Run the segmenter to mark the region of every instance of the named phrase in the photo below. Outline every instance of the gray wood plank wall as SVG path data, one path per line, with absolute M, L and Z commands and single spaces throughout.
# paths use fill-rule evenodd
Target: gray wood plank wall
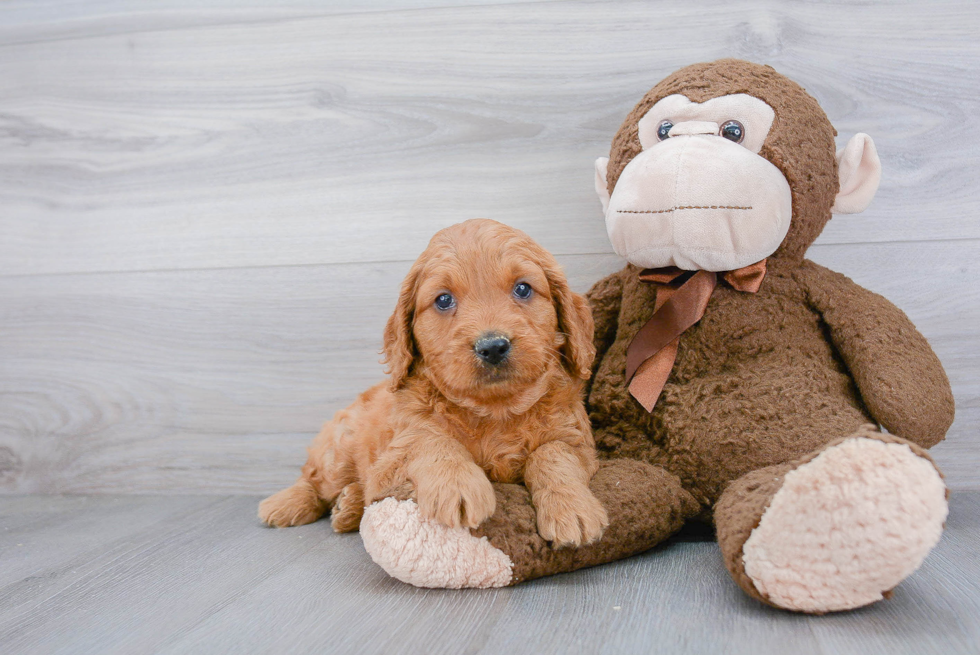
M 482 215 L 521 227 L 558 255 L 578 291 L 622 264 L 609 248 L 592 184 L 593 158 L 604 155 L 623 116 L 652 84 L 682 65 L 731 55 L 769 64 L 803 84 L 822 104 L 844 140 L 859 130 L 874 136 L 885 170 L 879 195 L 865 214 L 835 217 L 809 255 L 889 298 L 908 313 L 939 352 L 954 385 L 958 416 L 946 442 L 933 450 L 954 489 L 980 488 L 980 163 L 980 6 L 974 0 L 842 4 L 817 2 L 472 2 L 444 8 L 436 2 L 337 3 L 169 0 L 151 5 L 122 0 L 0 1 L 0 491 L 15 493 L 266 493 L 292 480 L 321 421 L 382 375 L 376 351 L 400 278 L 436 229 Z

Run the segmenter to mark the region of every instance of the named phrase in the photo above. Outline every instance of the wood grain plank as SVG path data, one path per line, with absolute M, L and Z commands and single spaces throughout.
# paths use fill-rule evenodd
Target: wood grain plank
M 112 541 L 96 553 L 82 551 L 69 562 L 3 588 L 0 606 L 0 651 L 7 653 L 126 653 L 149 652 L 167 638 L 192 625 L 309 550 L 323 543 L 315 530 L 280 532 L 262 527 L 255 515 L 256 501 L 251 498 L 218 498 L 180 516 L 166 515 L 158 501 L 144 503 L 157 519 L 155 524 L 125 538 Z M 87 525 L 69 524 L 62 527 L 60 538 L 69 540 L 90 535 L 107 522 L 98 518 Z M 342 561 L 349 558 L 352 538 L 332 538 L 326 545 Z M 325 523 L 317 525 L 320 532 L 330 527 Z
M 316 0 L 282 0 L 272 3 L 262 0 L 209 0 L 205 3 L 188 0 L 158 0 L 150 4 L 133 2 L 129 0 L 98 0 L 82 2 L 75 0 L 35 0 L 29 1 L 5 0 L 0 6 L 0 46 L 100 36 L 228 25 L 299 20 L 343 14 L 406 11 L 431 8 L 547 1 L 542 0 L 376 0 L 368 4 L 357 0 L 332 0 L 328 3 Z
M 292 481 L 304 459 L 306 445 L 325 419 L 383 376 L 378 359 L 381 334 L 407 262 L 296 267 L 0 278 L 0 490 L 9 493 L 269 493 Z M 858 283 L 884 294 L 904 310 L 930 340 L 948 370 L 957 400 L 957 419 L 946 441 L 933 451 L 955 489 L 980 487 L 980 334 L 979 261 L 976 242 L 957 241 L 945 243 L 817 246 L 811 252 L 815 260 L 851 275 Z M 574 288 L 584 290 L 597 278 L 620 267 L 618 258 L 606 256 L 562 256 Z
M 499 620 L 483 653 L 576 653 L 586 654 L 639 652 L 660 654 L 691 653 L 726 653 L 750 655 L 769 652 L 822 653 L 818 643 L 800 618 L 765 607 L 745 596 L 725 572 L 716 544 L 709 542 L 670 543 L 647 553 L 603 567 L 542 579 L 518 587 L 505 613 Z
M 258 498 L 184 498 L 179 501 L 205 503 L 177 518 L 162 504 L 179 500 L 161 497 L 92 498 L 88 522 L 68 522 L 60 535 L 78 554 L 55 566 L 39 556 L 34 576 L 0 588 L 0 646 L 5 654 L 36 653 L 197 652 L 220 653 L 469 653 L 517 655 L 523 653 L 765 653 L 888 655 L 977 652 L 980 593 L 973 582 L 980 571 L 975 545 L 980 537 L 980 493 L 953 494 L 950 515 L 942 541 L 918 571 L 898 587 L 892 599 L 853 612 L 817 617 L 780 612 L 750 599 L 728 578 L 715 542 L 685 535 L 642 555 L 608 565 L 498 590 L 430 590 L 414 588 L 387 577 L 369 558 L 356 535 L 334 535 L 326 522 L 278 531 L 261 527 L 253 515 Z M 126 521 L 140 503 L 154 520 L 125 538 L 104 538 L 101 552 L 92 552 L 85 543 L 91 536 Z M 24 497 L 5 516 L 68 513 L 76 506 L 77 498 Z M 26 530 L 24 538 L 40 541 L 46 526 L 36 536 Z
M 439 590 L 414 588 L 387 576 L 368 556 L 356 535 L 330 535 L 325 521 L 306 528 L 323 536 L 318 546 L 250 589 L 244 589 L 239 596 L 189 630 L 176 635 L 159 649 L 161 653 L 291 653 L 314 652 L 358 653 L 424 653 L 434 655 L 480 652 L 489 632 L 506 609 L 517 589 L 471 590 Z M 336 541 L 343 540 L 341 552 Z M 245 617 L 261 617 L 255 621 Z
M 0 505 L 0 607 L 6 608 L 34 597 L 35 592 L 53 570 L 65 571 L 77 565 L 78 561 L 100 558 L 114 543 L 125 541 L 163 521 L 180 519 L 218 501 L 213 497 L 187 496 L 142 498 L 138 497 L 48 496 L 7 496 Z
M 0 275 L 309 264 L 410 260 L 437 228 L 471 216 L 490 216 L 536 233 L 544 246 L 561 255 L 610 252 L 592 186 L 592 161 L 605 152 L 619 123 L 636 100 L 658 79 L 684 64 L 731 55 L 770 63 L 803 84 L 820 100 L 844 139 L 859 130 L 874 135 L 886 170 L 878 198 L 867 213 L 831 221 L 821 244 L 980 238 L 980 205 L 974 192 L 980 134 L 973 126 L 980 104 L 975 92 L 979 55 L 980 5 L 974 2 L 854 6 L 829 3 L 712 2 L 704 4 L 554 2 L 307 17 L 90 37 L 79 27 L 79 38 L 6 45 L 0 63 Z M 91 21 L 115 20 L 111 11 L 95 8 Z M 154 15 L 139 13 L 134 26 Z

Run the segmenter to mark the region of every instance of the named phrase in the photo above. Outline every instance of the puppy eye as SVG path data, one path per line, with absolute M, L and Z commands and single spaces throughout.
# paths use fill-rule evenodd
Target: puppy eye
M 729 120 L 722 125 L 720 129 L 720 135 L 725 138 L 730 140 L 736 143 L 740 143 L 744 138 L 744 127 L 739 121 L 733 120 Z
M 663 120 L 658 127 L 657 132 L 658 139 L 662 141 L 669 137 L 669 131 L 673 128 L 673 123 L 668 120 Z
M 456 302 L 453 296 L 448 293 L 444 293 L 435 298 L 434 304 L 437 309 L 441 311 L 447 311 L 455 306 Z
M 528 284 L 524 282 L 520 282 L 515 285 L 513 291 L 513 295 L 520 299 L 525 300 L 529 298 L 532 294 L 532 287 Z

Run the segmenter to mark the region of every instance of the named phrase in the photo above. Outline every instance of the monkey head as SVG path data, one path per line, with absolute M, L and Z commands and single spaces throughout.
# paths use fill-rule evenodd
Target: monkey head
M 609 158 L 596 161 L 596 188 L 602 202 L 608 233 L 616 253 L 643 269 L 673 266 L 688 270 L 724 271 L 737 269 L 767 258 L 798 262 L 834 213 L 862 212 L 872 200 L 880 179 L 880 164 L 871 137 L 858 133 L 835 155 L 835 131 L 817 102 L 798 85 L 769 67 L 731 59 L 684 67 L 659 83 L 634 108 L 614 138 Z

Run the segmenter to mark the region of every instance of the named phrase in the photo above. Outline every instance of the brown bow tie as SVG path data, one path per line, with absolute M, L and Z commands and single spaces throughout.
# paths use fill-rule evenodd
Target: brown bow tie
M 718 282 L 718 274 L 710 271 L 686 271 L 673 267 L 646 269 L 640 273 L 640 280 L 658 285 L 653 316 L 639 331 L 628 346 L 626 364 L 626 380 L 630 392 L 647 411 L 651 412 L 668 378 L 676 357 L 680 335 L 702 318 L 711 295 Z M 719 274 L 724 281 L 739 292 L 757 293 L 766 274 L 766 259 L 754 264 Z

